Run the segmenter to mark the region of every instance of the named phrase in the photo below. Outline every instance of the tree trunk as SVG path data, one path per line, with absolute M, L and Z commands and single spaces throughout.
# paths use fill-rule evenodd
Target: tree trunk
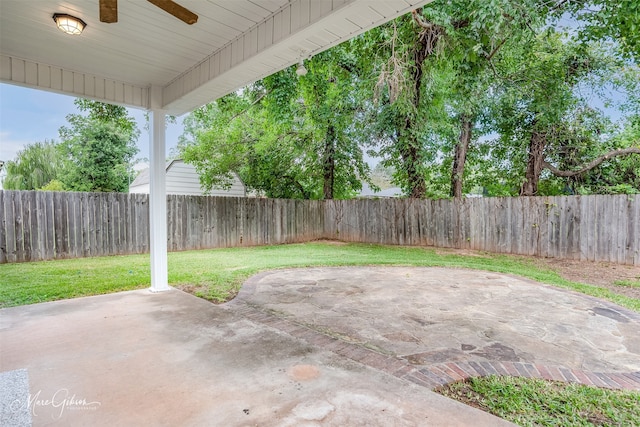
M 538 190 L 538 184 L 541 172 L 544 167 L 544 151 L 546 144 L 546 139 L 544 134 L 538 131 L 534 130 L 530 138 L 528 158 L 525 180 L 521 187 L 520 194 L 522 196 L 533 196 L 537 194 Z
M 323 160 L 323 197 L 327 200 L 333 199 L 334 186 L 335 180 L 335 130 L 333 126 L 329 125 L 326 136 Z
M 426 193 L 426 182 L 423 175 L 419 171 L 420 158 L 419 149 L 415 136 L 411 136 L 407 138 L 407 145 L 401 151 L 410 191 L 409 196 L 410 198 L 421 199 L 425 197 Z
M 420 172 L 421 156 L 420 151 L 420 143 L 414 130 L 415 124 L 416 114 L 408 114 L 401 133 L 404 137 L 404 141 L 400 141 L 402 147 L 400 151 L 404 165 L 410 190 L 409 197 L 420 199 L 425 197 L 426 193 L 426 182 L 424 176 Z M 410 81 L 412 84 L 411 102 L 415 112 L 419 111 L 421 96 L 421 83 L 423 75 L 423 64 L 426 59 L 433 51 L 433 39 L 440 37 L 440 28 L 433 26 L 421 33 L 414 47 L 413 53 L 414 65 L 411 70 L 410 75 Z M 418 16 L 414 10 L 414 20 Z
M 462 114 L 460 119 L 461 123 L 461 130 L 458 142 L 455 147 L 452 172 L 451 181 L 451 186 L 450 195 L 453 197 L 458 199 L 462 197 L 463 178 L 466 158 L 472 135 L 472 123 L 468 115 Z

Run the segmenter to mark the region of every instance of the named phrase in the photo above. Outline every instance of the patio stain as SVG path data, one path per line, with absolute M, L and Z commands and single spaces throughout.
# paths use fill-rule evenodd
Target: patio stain
M 320 375 L 320 370 L 317 365 L 297 365 L 293 366 L 289 369 L 287 373 L 293 380 L 298 381 L 309 381 L 318 378 Z

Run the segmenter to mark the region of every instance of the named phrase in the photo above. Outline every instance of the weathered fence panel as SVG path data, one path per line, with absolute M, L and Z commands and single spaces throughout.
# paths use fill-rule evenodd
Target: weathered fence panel
M 378 243 L 397 245 L 422 245 L 479 250 L 494 252 L 597 261 L 607 261 L 640 266 L 640 197 L 623 195 L 496 198 L 477 198 L 457 200 L 413 200 L 409 199 L 325 201 L 325 237 L 353 242 Z
M 148 196 L 143 194 L 12 191 L 0 191 L 0 263 L 140 253 L 149 252 L 149 213 Z M 259 199 L 170 195 L 167 199 L 168 250 L 173 251 L 196 249 L 305 242 L 322 238 L 324 230 L 324 208 L 322 201 Z
M 607 196 L 480 198 L 453 200 L 375 199 L 318 201 L 220 197 L 180 196 L 167 196 L 168 249 L 172 251 L 209 248 L 263 245 L 302 242 L 324 238 L 355 242 L 446 247 L 509 253 L 640 265 L 640 197 L 623 195 Z M 22 191 L 0 191 L 0 263 L 149 252 L 149 196 L 140 194 L 71 193 Z

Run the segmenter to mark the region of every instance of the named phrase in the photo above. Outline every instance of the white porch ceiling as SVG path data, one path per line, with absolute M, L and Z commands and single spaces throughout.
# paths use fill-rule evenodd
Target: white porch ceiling
M 426 3 L 431 0 L 176 0 L 182 5 L 199 15 L 198 23 L 189 26 L 144 0 L 118 0 L 119 23 L 110 24 L 99 22 L 98 0 L 0 0 L 0 81 L 50 91 L 146 109 L 162 107 L 169 114 L 180 115 L 297 62 L 301 55 L 311 56 Z M 83 19 L 88 25 L 80 36 L 68 36 L 56 28 L 52 19 L 53 13 L 67 13 Z M 161 99 L 150 96 L 152 86 Z

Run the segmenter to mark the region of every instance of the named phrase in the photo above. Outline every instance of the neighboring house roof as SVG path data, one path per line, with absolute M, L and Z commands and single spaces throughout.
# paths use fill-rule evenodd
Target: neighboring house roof
M 167 163 L 166 168 L 166 190 L 167 194 L 197 195 L 203 195 L 204 191 L 202 190 L 198 174 L 194 166 L 186 163 L 180 159 L 176 159 Z M 246 196 L 246 188 L 238 176 L 234 174 L 234 178 L 230 189 L 219 189 L 213 188 L 208 195 L 219 196 L 233 196 L 242 197 Z M 149 170 L 148 168 L 141 171 L 133 182 L 129 186 L 129 193 L 149 193 L 149 185 L 150 179 Z
M 150 180 L 150 175 L 149 177 L 150 169 L 148 168 L 144 168 L 146 169 L 141 170 L 132 183 L 131 181 L 130 187 L 133 187 L 142 185 L 149 184 Z M 165 170 L 168 171 L 173 162 L 174 161 L 170 161 L 166 163 L 166 165 Z
M 403 195 L 402 189 L 398 187 L 389 188 L 384 190 L 377 191 L 373 191 L 369 185 L 365 181 L 362 184 L 362 189 L 359 193 L 357 197 L 360 198 L 373 198 L 380 197 L 387 198 L 402 197 Z

